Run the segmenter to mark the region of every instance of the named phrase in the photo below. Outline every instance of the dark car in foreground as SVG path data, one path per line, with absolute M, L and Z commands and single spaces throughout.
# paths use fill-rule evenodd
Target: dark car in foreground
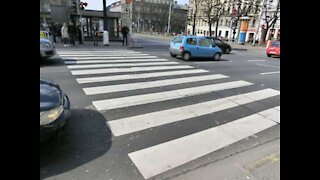
M 58 84 L 53 81 L 49 80 L 40 79 L 40 142 L 43 142 L 49 140 L 55 136 L 59 131 L 66 123 L 69 118 L 70 114 L 70 104 L 67 94 L 63 93 Z
M 216 37 L 205 37 L 208 39 L 212 40 L 214 43 L 216 45 L 221 49 L 223 53 L 228 54 L 230 53 L 232 49 L 230 45 L 222 40 Z

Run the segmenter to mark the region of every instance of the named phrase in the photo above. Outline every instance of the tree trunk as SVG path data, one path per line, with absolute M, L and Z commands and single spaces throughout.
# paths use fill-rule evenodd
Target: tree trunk
M 261 40 L 262 44 L 263 44 L 267 43 L 265 41 L 268 29 L 267 31 L 267 29 L 263 29 L 262 32 L 261 36 Z
M 216 22 L 215 33 L 215 37 L 218 37 L 218 31 L 217 33 L 219 24 L 219 18 Z
M 193 25 L 193 29 L 192 34 L 195 35 L 195 31 L 196 21 L 196 13 L 194 14 Z
M 207 23 L 209 24 L 209 34 L 211 38 L 212 36 L 212 22 Z

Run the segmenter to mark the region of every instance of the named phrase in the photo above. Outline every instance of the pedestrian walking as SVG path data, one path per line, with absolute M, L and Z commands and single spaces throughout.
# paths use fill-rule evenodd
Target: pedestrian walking
M 79 43 L 79 44 L 83 44 L 82 39 L 82 33 L 81 28 L 81 24 L 78 24 L 77 28 L 77 32 Z
M 127 47 L 128 45 L 128 38 L 129 28 L 127 26 L 123 26 L 121 30 L 122 35 L 123 37 L 123 42 L 122 40 L 123 43 L 123 47 L 125 43 Z
M 94 46 L 98 46 L 98 42 L 99 30 L 99 25 L 97 24 L 96 23 L 93 27 L 93 34 L 94 32 L 93 36 Z
M 75 27 L 73 23 L 70 23 L 68 27 L 68 32 L 70 40 L 70 42 L 74 47 L 75 45 Z
M 53 42 L 56 43 L 57 43 L 58 29 L 57 23 L 55 23 L 53 24 L 52 22 L 52 30 Z
M 61 36 L 65 47 L 69 46 L 69 40 L 68 27 L 66 23 L 63 23 L 63 26 L 61 28 Z

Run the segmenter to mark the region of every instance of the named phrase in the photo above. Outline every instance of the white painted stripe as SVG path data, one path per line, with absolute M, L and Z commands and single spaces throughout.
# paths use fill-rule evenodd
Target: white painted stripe
M 279 95 L 280 93 L 279 91 L 271 89 L 266 89 L 262 90 L 248 93 L 224 98 L 201 103 L 160 111 L 130 117 L 107 122 L 112 132 L 115 136 L 119 136 L 154 127 L 184 120 L 213 113 L 245 104 L 257 101 Z
M 248 60 L 248 62 L 263 62 L 267 60 L 265 60 Z
M 120 92 L 125 91 L 142 89 L 149 88 L 161 87 L 165 86 L 181 84 L 186 83 L 197 82 L 209 80 L 213 80 L 225 78 L 228 78 L 228 76 L 220 75 L 221 74 L 217 74 L 215 75 L 208 75 L 192 77 L 179 78 L 171 79 L 160 80 L 156 81 L 142 82 L 125 84 L 115 85 L 100 86 L 96 87 L 83 88 L 84 92 L 88 95 L 102 94 L 105 93 Z
M 168 100 L 176 99 L 180 98 L 202 94 L 221 90 L 230 89 L 247 86 L 251 85 L 253 84 L 245 81 L 234 81 L 230 82 L 217 84 L 214 84 L 202 86 L 181 89 L 161 92 L 132 96 L 118 98 L 102 100 L 92 101 L 93 105 L 95 106 L 97 110 L 109 110 L 119 108 L 127 107 L 144 104 L 163 101 Z
M 278 66 L 276 66 L 263 64 L 256 63 L 255 65 L 267 67 L 277 68 L 281 68 Z
M 144 59 L 153 58 L 157 58 L 157 56 L 129 56 L 117 57 L 113 56 L 111 57 L 79 57 L 65 58 L 62 59 L 68 59 L 83 60 L 87 60 L 91 59 L 95 60 L 102 59 L 108 60 L 106 59 Z
M 277 107 L 264 111 L 260 113 L 259 114 L 270 120 L 271 120 L 280 124 L 280 106 L 277 106 Z
M 106 76 L 98 77 L 80 78 L 76 79 L 79 84 L 87 83 L 104 82 L 122 80 L 143 79 L 147 78 L 158 77 L 169 76 L 182 75 L 195 74 L 208 72 L 207 70 L 199 69 L 188 69 L 186 70 L 181 70 L 164 72 L 148 73 L 134 74 L 124 75 Z
M 137 62 L 150 62 L 148 61 L 154 62 L 158 62 L 169 61 L 166 59 L 159 59 L 155 58 L 153 59 L 133 59 L 117 60 L 86 60 L 78 61 L 70 60 L 72 61 L 68 60 L 64 61 L 64 63 L 68 65 L 77 64 L 83 64 L 100 63 L 120 63 Z
M 67 51 L 57 50 L 58 53 L 91 53 L 89 54 L 94 53 L 118 53 L 116 52 L 121 53 L 142 53 L 138 51 L 128 50 L 124 50 L 118 51 L 120 50 L 107 51 L 103 51 L 99 50 L 101 51 L 91 50 L 80 50 L 76 51 L 76 50 Z
M 194 67 L 186 65 L 179 65 L 175 66 L 160 66 L 142 67 L 123 68 L 113 68 L 101 69 L 83 70 L 78 70 L 72 71 L 70 72 L 74 75 L 78 75 L 95 74 L 114 73 L 127 72 L 145 71 L 160 70 L 181 69 L 189 69 L 194 68 Z
M 271 72 L 259 73 L 262 75 L 277 74 L 280 74 L 280 71 L 274 71 L 276 72 Z
M 100 64 L 82 65 L 69 65 L 68 68 L 71 69 L 78 69 L 95 68 L 112 67 L 126 67 L 145 66 L 154 65 L 152 66 L 161 65 L 180 64 L 177 62 L 150 62 L 148 63 L 124 63 L 106 64 Z
M 184 164 L 203 156 L 218 150 L 224 147 L 239 141 L 271 127 L 276 126 L 275 122 L 269 120 L 258 114 L 255 114 L 215 127 L 177 139 L 170 141 L 144 149 L 130 153 L 128 155 L 139 170 L 145 179 L 149 178 Z
M 93 50 L 80 50 L 76 51 L 74 50 L 67 51 L 57 50 L 57 53 L 65 54 L 72 53 L 77 53 L 82 54 L 80 53 L 87 54 L 102 53 L 142 53 L 140 52 L 129 50 L 124 50 L 120 51 L 116 50 L 112 51 L 106 51 L 100 50 L 102 51 L 97 50 L 99 51 Z
M 150 54 L 136 54 L 138 53 L 132 54 L 133 53 L 128 54 L 124 53 L 119 54 L 113 53 L 115 54 L 72 54 L 68 55 L 64 54 L 65 55 L 60 55 L 58 56 L 66 58 L 79 57 L 116 57 L 131 56 L 147 56 Z

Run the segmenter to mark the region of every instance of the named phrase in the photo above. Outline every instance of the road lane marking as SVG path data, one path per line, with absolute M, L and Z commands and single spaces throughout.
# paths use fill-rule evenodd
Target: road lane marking
M 266 118 L 271 120 L 275 122 L 280 124 L 280 106 L 277 106 L 277 107 L 264 111 L 260 113 L 258 113 Z
M 144 71 L 161 70 L 180 69 L 190 69 L 194 68 L 194 67 L 186 65 L 176 65 L 174 66 L 159 66 L 141 67 L 123 68 L 112 68 L 100 69 L 82 70 L 75 70 L 70 72 L 74 75 L 85 75 L 110 73 L 130 72 Z
M 185 70 L 180 70 L 164 72 L 149 73 L 133 74 L 120 75 L 110 76 L 93 77 L 85 78 L 78 78 L 76 79 L 79 84 L 89 83 L 102 82 L 114 81 L 121 80 L 143 79 L 147 78 L 158 77 L 162 77 L 179 75 L 183 75 L 196 74 L 209 72 L 209 71 L 201 69 L 189 69 Z
M 132 62 L 130 63 L 135 62 L 150 62 L 148 61 L 155 62 L 160 62 L 169 61 L 166 59 L 159 59 L 155 58 L 153 59 L 133 59 L 117 60 L 84 60 L 80 61 L 70 60 L 72 61 L 68 60 L 64 61 L 64 63 L 68 65 L 77 64 L 83 64 L 100 63 L 127 63 Z
M 259 73 L 262 75 L 277 74 L 280 74 L 280 71 L 274 71 L 276 72 L 271 72 Z
M 214 74 L 216 75 L 208 75 L 200 76 L 188 77 L 171 79 L 159 80 L 156 81 L 142 82 L 125 84 L 115 85 L 100 86 L 96 87 L 83 88 L 83 89 L 86 94 L 87 95 L 91 95 L 107 93 L 120 92 L 125 91 L 142 89 L 149 88 L 162 87 L 164 86 L 175 85 L 194 82 L 199 82 L 203 81 L 220 79 L 224 78 L 228 78 L 229 77 L 224 75 L 218 74 Z
M 106 59 L 104 60 L 113 59 L 144 59 L 153 58 L 157 58 L 157 56 L 113 56 L 111 57 L 77 57 L 63 58 L 61 59 L 66 59 L 71 60 L 69 59 L 80 60 L 88 60 L 92 59 L 93 60 L 97 60 L 102 59 L 100 60 Z
M 275 66 L 263 64 L 256 63 L 255 65 L 267 67 L 277 68 L 281 68 L 279 66 Z
M 65 58 L 80 57 L 117 57 L 132 56 L 149 56 L 149 54 L 137 54 L 139 53 L 131 54 L 133 53 L 128 54 L 124 53 L 119 54 L 113 53 L 115 54 L 71 54 L 65 55 L 67 54 L 60 55 L 59 53 L 59 56 Z
M 146 63 L 142 62 L 134 63 L 124 63 L 106 64 L 100 64 L 82 65 L 69 65 L 68 68 L 71 69 L 81 69 L 92 68 L 115 67 L 135 67 L 148 66 L 165 65 L 172 65 L 181 64 L 177 62 L 166 61 L 168 62 L 150 62 Z
M 246 60 L 249 62 L 265 62 L 267 60 Z
M 249 86 L 254 84 L 249 82 L 243 81 L 231 81 L 233 82 L 221 83 L 195 87 L 189 88 L 180 89 L 176 90 L 166 91 L 155 93 L 146 94 L 117 98 L 101 100 L 94 101 L 92 102 L 96 109 L 100 111 L 103 110 L 109 110 L 113 109 L 133 106 L 163 101 L 181 98 L 189 96 L 193 96 L 206 93 L 223 90 Z
M 237 142 L 276 125 L 278 123 L 273 122 L 257 113 L 252 115 L 215 127 L 202 131 L 170 141 L 150 147 L 133 152 L 128 154 L 130 158 L 143 176 L 146 179 L 167 171 L 184 164 L 218 150 L 224 147 Z
M 82 54 L 95 54 L 102 53 L 106 54 L 111 53 L 130 53 L 134 54 L 137 53 L 137 54 L 142 52 L 140 52 L 129 50 L 124 50 L 120 51 L 116 50 L 112 51 L 105 51 L 101 50 L 103 51 L 91 50 L 80 50 L 76 51 L 76 50 L 65 51 L 59 50 L 57 48 L 57 53 L 60 54 L 69 54 L 73 53 Z
M 271 89 L 265 89 L 263 90 L 257 91 L 239 95 L 232 96 L 196 104 L 165 110 L 134 116 L 126 118 L 119 119 L 107 122 L 108 125 L 115 137 L 143 130 L 150 128 L 167 124 L 184 120 L 213 113 L 246 104 L 275 96 L 280 95 L 280 91 L 275 90 Z M 260 114 L 265 116 L 267 118 L 275 112 L 271 111 L 264 114 Z

